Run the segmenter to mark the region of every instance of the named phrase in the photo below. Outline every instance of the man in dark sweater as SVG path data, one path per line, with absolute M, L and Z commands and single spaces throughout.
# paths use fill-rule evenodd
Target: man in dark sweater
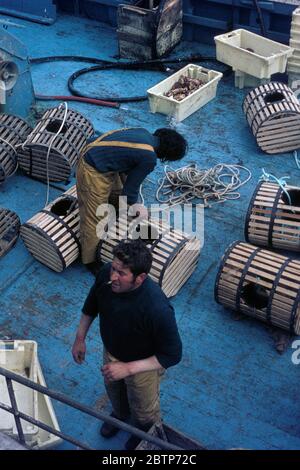
M 86 351 L 85 339 L 91 323 L 99 314 L 100 332 L 104 347 L 102 373 L 105 382 L 105 386 L 113 408 L 112 416 L 125 420 L 130 414 L 134 425 L 145 431 L 153 424 L 160 419 L 159 390 L 160 377 L 165 369 L 178 363 L 181 359 L 182 347 L 173 308 L 158 285 L 148 277 L 152 261 L 152 256 L 149 250 L 141 240 L 121 241 L 115 248 L 113 263 L 103 266 L 83 306 L 82 315 L 72 350 L 74 360 L 80 365 L 84 360 Z M 105 422 L 100 430 L 103 437 L 111 437 L 117 433 L 119 429 Z M 126 449 L 134 449 L 138 442 L 134 435 L 126 443 Z
M 103 215 L 97 215 L 97 208 L 103 204 L 110 203 L 118 208 L 118 196 L 127 196 L 127 204 L 134 207 L 134 212 L 146 217 L 148 211 L 141 205 L 137 205 L 139 188 L 145 178 L 154 168 L 158 158 L 162 161 L 174 161 L 183 158 L 187 148 L 187 144 L 184 138 L 174 130 L 165 128 L 157 129 L 153 134 L 142 128 L 129 128 L 107 132 L 87 145 L 79 162 L 77 170 L 77 192 L 80 215 L 80 227 L 82 262 L 92 270 L 96 269 L 95 262 L 96 250 L 99 239 L 103 233 L 107 220 Z

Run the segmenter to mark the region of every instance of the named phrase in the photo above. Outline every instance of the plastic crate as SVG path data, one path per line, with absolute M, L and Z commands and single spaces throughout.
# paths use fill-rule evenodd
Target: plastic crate
M 243 29 L 240 29 L 224 34 L 215 37 L 216 47 L 216 55 L 218 60 L 229 65 L 235 70 L 241 71 L 258 78 L 269 78 L 276 73 L 284 73 L 286 69 L 287 59 L 293 54 L 293 48 L 270 40 L 258 35 Z
M 28 341 L 17 340 L 13 341 L 0 341 L 0 366 L 35 382 L 37 381 L 37 343 L 33 341 Z M 29 415 L 38 420 L 38 399 L 37 392 L 14 381 L 13 386 L 19 411 Z M 15 420 L 13 415 L 4 410 L 0 410 L 0 430 L 16 437 L 18 436 Z M 38 427 L 33 425 L 25 420 L 21 420 L 24 435 L 27 445 L 35 441 L 38 433 Z M 0 391 L 1 401 L 11 406 L 6 383 L 4 376 L 0 376 Z
M 216 96 L 217 85 L 223 74 L 214 70 L 210 70 L 200 66 L 192 64 L 189 64 L 153 87 L 147 90 L 151 113 L 161 113 L 173 117 L 177 121 L 182 121 L 200 108 L 206 104 Z M 178 101 L 171 97 L 164 96 L 164 93 L 168 92 L 182 74 L 187 77 L 200 79 L 206 84 L 185 98 L 181 101 Z
M 291 85 L 295 80 L 299 80 L 300 76 L 300 8 L 296 8 L 294 12 L 293 12 L 291 29 L 290 34 L 290 46 L 294 48 L 293 55 L 289 58 L 287 67 L 289 78 L 289 85 Z
M 54 428 L 56 431 L 60 431 L 60 429 L 50 397 L 38 392 L 38 419 L 42 422 L 50 427 Z M 61 438 L 49 432 L 39 428 L 36 438 L 36 441 L 32 447 L 35 449 L 49 449 L 55 447 L 62 442 Z M 38 359 L 37 364 L 37 383 L 45 387 L 47 386 L 44 378 L 42 370 Z
M 260 79 L 253 76 L 245 73 L 238 70 L 236 70 L 234 74 L 235 76 L 235 87 L 242 89 L 246 87 L 256 88 L 257 87 L 266 83 L 270 82 L 270 79 L 265 79 L 267 78 Z

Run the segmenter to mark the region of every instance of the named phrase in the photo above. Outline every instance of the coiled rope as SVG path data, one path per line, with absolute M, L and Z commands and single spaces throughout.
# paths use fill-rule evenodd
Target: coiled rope
M 205 207 L 209 207 L 213 204 L 225 202 L 227 200 L 234 200 L 240 198 L 240 194 L 237 190 L 249 181 L 252 176 L 251 172 L 246 166 L 225 164 L 222 163 L 208 169 L 199 169 L 195 163 L 175 170 L 166 165 L 164 168 L 165 176 L 158 181 L 159 186 L 156 193 L 156 199 L 161 203 L 172 205 L 187 203 L 196 198 L 202 199 Z M 241 174 L 242 170 L 246 172 L 246 176 L 243 180 Z

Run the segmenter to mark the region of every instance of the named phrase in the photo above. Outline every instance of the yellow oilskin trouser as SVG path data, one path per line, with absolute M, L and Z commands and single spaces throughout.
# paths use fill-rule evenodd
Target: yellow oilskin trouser
M 132 143 L 117 141 L 102 141 L 102 139 L 116 131 L 112 131 L 104 134 L 93 142 L 86 146 L 79 161 L 77 169 L 77 179 L 76 183 L 80 217 L 80 225 L 81 255 L 83 264 L 88 264 L 94 262 L 96 258 L 96 251 L 99 241 L 107 223 L 108 217 L 102 215 L 96 216 L 98 207 L 102 204 L 110 203 L 117 207 L 118 198 L 121 194 L 126 177 L 118 172 L 111 172 L 101 173 L 87 163 L 83 157 L 88 150 L 93 147 L 120 147 L 131 148 L 154 151 L 152 146 L 145 144 Z

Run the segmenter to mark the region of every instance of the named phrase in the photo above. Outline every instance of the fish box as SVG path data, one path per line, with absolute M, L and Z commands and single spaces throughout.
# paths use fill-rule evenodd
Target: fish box
M 17 340 L 13 341 L 0 341 L 0 366 L 35 382 L 46 387 L 45 381 L 37 355 L 37 343 L 33 341 L 26 341 Z M 19 411 L 24 413 L 59 431 L 60 430 L 52 404 L 49 397 L 30 388 L 13 381 L 13 386 Z M 21 420 L 25 441 L 28 446 L 35 449 L 47 449 L 55 446 L 62 442 L 60 438 L 24 420 Z M 18 440 L 18 433 L 13 414 L 0 409 L 0 430 Z M 0 401 L 8 405 L 11 405 L 7 389 L 6 381 L 4 376 L 0 376 Z
M 223 75 L 222 73 L 212 70 L 207 69 L 201 66 L 189 64 L 153 87 L 147 90 L 151 113 L 161 113 L 173 117 L 177 121 L 182 121 L 200 108 L 206 104 L 216 96 L 217 86 Z M 165 95 L 179 79 L 181 75 L 194 79 L 199 79 L 205 84 L 180 101 Z
M 268 39 L 244 29 L 239 29 L 228 33 L 219 35 L 215 37 L 216 49 L 216 54 L 217 60 L 231 66 L 235 70 L 241 71 L 258 78 L 269 78 L 276 73 L 284 73 L 287 65 L 287 59 L 292 56 L 293 48 Z
M 37 343 L 33 341 L 26 341 L 17 340 L 13 341 L 0 341 L 0 366 L 35 382 L 37 381 Z M 13 381 L 13 387 L 15 394 L 18 410 L 38 420 L 38 396 L 37 392 L 23 385 Z M 0 430 L 15 437 L 18 437 L 18 433 L 13 415 L 4 410 L 0 409 Z M 36 440 L 39 428 L 24 420 L 21 420 L 24 436 L 27 444 Z M 11 406 L 5 378 L 4 376 L 0 376 L 0 401 L 7 405 Z
M 50 397 L 41 393 L 38 393 L 38 419 L 43 423 L 53 428 L 57 431 L 60 431 L 60 429 L 55 413 Z M 61 438 L 44 430 L 39 428 L 36 441 L 33 446 L 34 449 L 48 449 L 56 446 L 62 442 Z M 39 361 L 37 361 L 37 383 L 45 387 L 47 386 L 45 381 L 41 367 Z
M 193 439 L 179 431 L 168 425 L 164 423 L 156 423 L 149 429 L 148 434 L 154 437 L 156 437 L 179 447 L 185 450 L 203 450 L 206 448 L 198 441 Z M 143 439 L 138 445 L 135 450 L 160 450 L 161 448 L 150 442 Z

